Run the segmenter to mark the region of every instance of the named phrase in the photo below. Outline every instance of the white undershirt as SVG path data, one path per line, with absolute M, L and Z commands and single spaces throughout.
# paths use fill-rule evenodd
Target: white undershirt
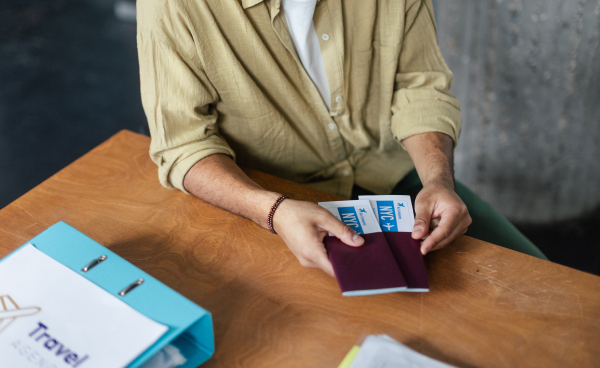
M 281 3 L 286 19 L 291 37 L 302 64 L 318 90 L 328 109 L 330 109 L 330 91 L 320 49 L 318 37 L 316 33 L 313 20 L 313 16 L 317 0 L 282 0 Z

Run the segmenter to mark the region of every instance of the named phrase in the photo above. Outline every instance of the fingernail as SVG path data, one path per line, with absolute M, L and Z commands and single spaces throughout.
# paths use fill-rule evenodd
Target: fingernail
M 353 242 L 358 243 L 362 240 L 361 239 L 360 235 L 355 233 L 352 237 Z
M 418 226 L 413 229 L 413 234 L 416 233 L 420 233 L 422 231 L 422 227 Z

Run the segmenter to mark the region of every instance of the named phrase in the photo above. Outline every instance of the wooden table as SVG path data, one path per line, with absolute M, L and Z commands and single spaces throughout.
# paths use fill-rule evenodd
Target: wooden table
M 148 157 L 149 138 L 126 131 L 122 131 L 0 211 L 0 257 L 4 256 L 56 222 L 64 220 L 206 309 L 213 313 L 217 353 L 204 367 L 336 367 L 354 343 L 364 334 L 386 334 L 431 357 L 461 367 L 583 367 L 600 366 L 600 278 L 464 236 L 445 249 L 426 256 L 431 292 L 423 294 L 400 293 L 362 297 L 342 297 L 335 280 L 319 270 L 303 268 L 279 238 L 249 221 L 223 211 L 178 191 L 163 189 L 157 180 L 156 167 Z M 289 195 L 293 198 L 313 201 L 336 200 L 334 196 L 248 169 L 249 176 L 263 186 Z

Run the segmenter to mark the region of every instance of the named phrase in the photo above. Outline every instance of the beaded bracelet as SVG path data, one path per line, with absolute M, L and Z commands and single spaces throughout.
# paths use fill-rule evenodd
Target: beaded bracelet
M 268 226 L 271 233 L 276 234 L 277 234 L 273 226 L 273 220 L 274 214 L 276 210 L 283 200 L 287 199 L 290 197 L 286 195 L 280 195 L 275 202 L 271 208 L 270 212 L 267 219 Z

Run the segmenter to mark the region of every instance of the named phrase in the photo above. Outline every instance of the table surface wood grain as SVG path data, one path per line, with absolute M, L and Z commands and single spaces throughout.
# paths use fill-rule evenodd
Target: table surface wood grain
M 279 237 L 249 221 L 214 207 L 182 192 L 162 188 L 157 179 L 157 169 L 148 156 L 149 138 L 123 130 L 0 211 L 0 258 L 58 221 L 65 221 L 163 282 L 213 314 L 216 352 L 204 367 L 337 367 L 350 348 L 364 334 L 387 334 L 414 349 L 436 359 L 461 367 L 600 367 L 600 278 L 464 236 L 446 248 L 425 257 L 431 286 L 430 293 L 399 293 L 362 297 L 342 297 L 336 281 L 319 270 L 303 268 Z M 246 170 L 247 174 L 262 186 L 298 199 L 313 201 L 336 200 L 335 196 L 255 171 Z M 578 247 L 574 242 L 564 247 Z

